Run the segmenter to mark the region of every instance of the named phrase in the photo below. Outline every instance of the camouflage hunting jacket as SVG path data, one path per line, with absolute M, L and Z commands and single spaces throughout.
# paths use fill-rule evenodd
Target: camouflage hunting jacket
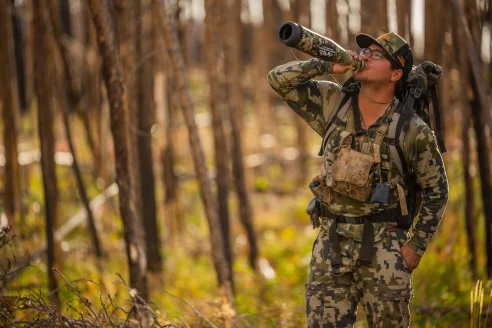
M 445 210 L 448 198 L 448 184 L 444 164 L 433 132 L 423 120 L 416 115 L 411 120 L 405 139 L 403 153 L 409 169 L 416 172 L 417 182 L 422 190 L 422 204 L 419 214 L 412 227 L 412 236 L 406 245 L 421 255 L 425 252 L 433 235 L 437 230 Z M 276 67 L 267 75 L 271 86 L 281 98 L 323 138 L 331 117 L 344 94 L 339 85 L 332 82 L 314 80 L 315 77 L 332 74 L 331 63 L 314 58 L 308 61 L 295 61 Z M 388 206 L 359 201 L 348 196 L 332 192 L 332 201 L 326 206 L 334 214 L 354 217 L 376 213 L 398 207 L 398 195 L 397 188 L 391 188 Z M 401 185 L 407 194 L 408 190 L 403 177 L 391 159 L 388 143 L 384 139 L 380 147 L 381 160 L 381 176 L 383 182 L 394 181 Z M 398 101 L 396 96 L 384 114 L 369 127 L 361 145 L 358 137 L 353 139 L 351 148 L 359 151 L 372 144 L 377 129 L 384 121 Z M 340 133 L 346 128 L 340 124 L 325 142 L 324 160 L 331 156 L 340 145 Z M 361 240 L 363 225 L 357 225 L 344 223 L 338 225 L 337 232 L 349 238 Z M 385 228 L 397 223 L 373 223 L 376 241 L 384 234 Z M 346 122 L 349 116 L 354 115 L 351 107 L 342 121 Z

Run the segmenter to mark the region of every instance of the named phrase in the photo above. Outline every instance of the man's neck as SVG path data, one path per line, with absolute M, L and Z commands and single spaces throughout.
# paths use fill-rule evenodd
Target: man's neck
M 363 117 L 365 125 L 368 127 L 374 123 L 386 110 L 390 105 L 393 98 L 395 94 L 393 85 L 386 86 L 364 85 L 361 88 L 358 100 L 359 107 Z

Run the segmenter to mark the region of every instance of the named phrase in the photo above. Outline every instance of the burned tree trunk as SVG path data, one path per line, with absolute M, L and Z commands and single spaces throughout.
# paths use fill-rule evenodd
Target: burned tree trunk
M 15 67 L 15 59 L 13 46 L 13 35 L 11 15 L 12 8 L 9 1 L 6 1 L 4 6 L 0 6 L 0 37 L 3 41 L 3 45 L 0 50 L 0 84 L 2 86 L 0 96 L 0 108 L 2 112 L 3 128 L 3 136 L 5 160 L 4 181 L 4 193 L 3 202 L 8 223 L 15 234 L 17 225 L 21 224 L 20 219 L 22 210 L 20 178 L 20 169 L 17 158 L 18 154 L 17 143 L 17 137 L 19 106 L 17 87 L 17 81 Z
M 155 273 L 161 272 L 162 268 L 162 262 L 160 252 L 160 241 L 159 232 L 156 215 L 156 208 L 152 140 L 152 127 L 155 123 L 154 98 L 154 76 L 151 57 L 149 57 L 152 53 L 152 4 L 151 0 L 141 0 L 141 14 L 138 18 L 140 22 L 139 34 L 139 45 L 137 55 L 139 65 L 138 70 L 138 131 L 138 154 L 140 173 L 141 196 L 142 202 L 142 214 L 146 235 L 146 242 L 148 261 L 148 270 Z
M 103 254 L 94 216 L 89 203 L 89 198 L 86 191 L 78 161 L 76 150 L 74 145 L 69 122 L 69 107 L 66 96 L 67 94 L 63 81 L 67 81 L 69 86 L 68 98 L 73 102 L 78 102 L 78 97 L 71 85 L 70 81 L 72 81 L 69 69 L 68 55 L 62 45 L 62 36 L 61 29 L 56 19 L 56 4 L 54 0 L 48 0 L 49 4 L 49 14 L 51 26 L 54 36 L 54 42 L 57 53 L 63 64 L 63 68 L 59 70 L 57 65 L 55 65 L 57 73 L 55 84 L 58 92 L 64 125 L 65 132 L 68 144 L 73 157 L 73 162 L 72 166 L 76 179 L 82 201 L 87 214 L 89 230 L 94 248 L 94 253 L 99 259 L 102 258 Z
M 326 35 L 337 42 L 340 42 L 341 38 L 340 33 L 340 28 L 338 22 L 338 17 L 337 0 L 327 0 L 326 7 L 326 12 L 325 16 L 326 24 Z
M 477 279 L 477 254 L 475 245 L 476 241 L 476 229 L 477 225 L 474 208 L 475 198 L 475 194 L 473 188 L 473 177 L 471 173 L 471 167 L 472 163 L 471 154 L 471 138 L 469 132 L 473 128 L 472 124 L 469 94 L 471 92 L 470 87 L 462 88 L 461 98 L 462 108 L 461 112 L 462 122 L 462 140 L 463 144 L 462 153 L 462 159 L 463 177 L 465 188 L 465 198 L 464 217 L 467 236 L 467 244 L 470 257 L 469 265 L 474 279 Z M 456 14 L 453 10 L 452 15 L 452 26 L 453 46 L 457 63 L 463 80 L 466 80 L 470 73 L 468 69 L 468 61 L 467 61 L 463 39 L 463 32 L 458 29 L 459 22 Z
M 240 117 L 241 109 L 241 90 L 243 89 L 241 85 L 241 56 L 237 42 L 239 38 L 240 28 L 236 20 L 241 18 L 233 15 L 223 15 L 219 28 L 223 31 L 224 49 L 224 69 L 227 98 L 227 102 L 231 124 L 232 140 L 232 164 L 234 184 L 239 203 L 239 208 L 240 218 L 247 235 L 250 249 L 249 258 L 250 266 L 256 271 L 258 263 L 258 248 L 256 235 L 254 226 L 252 209 L 247 188 L 247 182 L 245 176 L 245 170 L 243 162 L 243 154 Z M 240 8 L 241 0 L 234 0 L 228 5 L 222 5 L 222 13 L 236 13 L 240 12 Z
M 119 45 L 119 53 L 123 70 L 123 80 L 125 84 L 128 110 L 128 122 L 127 122 L 129 137 L 129 172 L 132 183 L 132 188 L 135 193 L 135 206 L 137 211 L 137 215 L 141 221 L 142 226 L 145 227 L 144 222 L 145 218 L 142 215 L 142 195 L 140 171 L 139 153 L 138 136 L 139 132 L 138 127 L 139 111 L 138 102 L 138 87 L 137 83 L 138 71 L 136 57 L 137 59 L 137 28 L 136 24 L 140 5 L 140 1 L 130 0 L 112 0 L 115 5 L 117 33 Z M 144 234 L 144 240 L 146 239 Z
M 191 98 L 189 82 L 184 65 L 183 56 L 180 47 L 175 28 L 168 17 L 165 10 L 161 6 L 158 0 L 154 0 L 155 7 L 159 14 L 159 19 L 160 27 L 163 33 L 170 59 L 173 64 L 173 69 L 176 74 L 176 80 L 180 97 L 183 114 L 188 129 L 190 146 L 195 169 L 200 189 L 200 193 L 203 203 L 210 231 L 211 247 L 212 257 L 217 274 L 218 280 L 227 298 L 231 304 L 235 304 L 232 288 L 232 275 L 227 264 L 224 249 L 224 242 L 220 230 L 220 222 L 217 213 L 217 206 L 213 196 L 210 181 L 208 177 L 203 151 L 194 116 L 194 105 Z
M 473 99 L 471 103 L 477 142 L 477 148 L 481 185 L 481 191 L 484 210 L 486 237 L 487 271 L 488 277 L 492 277 L 492 184 L 490 170 L 490 166 L 489 149 L 485 132 L 487 124 L 490 128 L 490 104 L 484 82 L 480 72 L 481 60 L 477 49 L 480 49 L 478 34 L 472 29 L 468 26 L 473 26 L 474 10 L 476 10 L 476 4 L 471 1 L 466 1 L 467 9 L 467 15 L 466 17 L 458 0 L 453 0 L 454 10 L 463 34 L 467 52 L 467 57 L 469 61 L 469 68 L 472 73 L 470 76 L 470 82 L 473 92 Z
M 123 223 L 130 277 L 130 285 L 135 288 L 146 297 L 147 293 L 147 282 L 146 278 L 147 262 L 142 223 L 137 207 L 136 200 L 137 195 L 134 187 L 135 179 L 131 172 L 132 167 L 131 148 L 128 123 L 129 115 L 127 101 L 126 86 L 123 81 L 122 69 L 115 43 L 107 0 L 88 0 L 89 8 L 98 36 L 99 49 L 102 57 L 102 68 L 110 106 L 111 120 L 111 129 L 114 140 L 114 148 L 116 167 L 116 178 L 119 189 L 120 201 L 119 199 L 120 212 Z
M 33 29 L 35 34 L 34 37 L 33 58 L 34 56 L 34 81 L 37 98 L 38 116 L 38 130 L 41 147 L 41 163 L 43 182 L 45 204 L 47 249 L 47 261 L 49 286 L 50 290 L 54 291 L 54 298 L 57 298 L 57 292 L 58 284 L 52 268 L 56 267 L 61 271 L 61 255 L 59 246 L 55 244 L 54 233 L 58 226 L 58 194 L 57 185 L 56 166 L 54 158 L 55 152 L 55 142 L 53 130 L 54 114 L 51 105 L 51 99 L 50 86 L 53 79 L 51 72 L 50 58 L 51 48 L 50 39 L 48 33 L 48 22 L 45 9 L 46 1 L 36 1 L 34 5 Z M 39 53 L 45 54 L 41 57 Z
M 212 115 L 212 122 L 214 138 L 217 191 L 217 196 L 219 207 L 219 217 L 221 225 L 222 238 L 224 242 L 224 249 L 230 272 L 232 272 L 232 265 L 233 261 L 231 244 L 230 239 L 230 230 L 228 200 L 228 177 L 229 175 L 226 139 L 223 124 L 223 120 L 220 105 L 219 79 L 216 61 L 218 57 L 217 37 L 219 30 L 215 28 L 215 19 L 219 14 L 218 5 L 216 0 L 205 0 L 205 8 L 206 12 L 205 23 L 205 43 L 209 45 L 205 48 L 206 69 L 210 87 L 209 100 L 210 108 Z
M 302 118 L 297 115 L 296 114 L 294 118 L 297 132 L 297 149 L 299 153 L 299 157 L 298 162 L 299 163 L 298 170 L 296 177 L 296 184 L 299 186 L 304 186 L 307 178 L 308 168 L 309 153 L 308 152 L 308 126 Z M 310 20 L 311 11 L 310 0 L 296 0 L 298 10 L 297 15 L 297 20 L 300 24 L 309 28 L 311 27 L 311 18 Z

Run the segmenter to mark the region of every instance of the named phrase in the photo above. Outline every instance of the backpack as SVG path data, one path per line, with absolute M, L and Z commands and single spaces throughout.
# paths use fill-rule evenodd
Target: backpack
M 406 79 L 402 83 L 402 90 L 398 97 L 400 102 L 394 114 L 385 138 L 389 145 L 390 155 L 400 174 L 404 177 L 405 183 L 408 188 L 408 193 L 406 200 L 408 215 L 402 216 L 398 227 L 408 229 L 419 212 L 421 201 L 421 191 L 416 182 L 416 173 L 410 171 L 403 152 L 405 136 L 408 130 L 412 117 L 416 114 L 434 131 L 439 150 L 442 154 L 446 152 L 442 130 L 441 119 L 437 94 L 436 85 L 442 76 L 442 68 L 428 60 L 417 66 L 414 66 Z M 322 157 L 328 137 L 345 116 L 349 108 L 348 100 L 352 99 L 352 109 L 359 108 L 353 104 L 357 98 L 353 96 L 358 93 L 359 87 L 353 77 L 344 83 L 342 90 L 345 94 L 331 117 L 318 155 Z M 360 128 L 360 116 L 354 111 L 354 120 L 356 131 Z M 431 123 L 429 114 L 431 102 L 433 106 L 435 126 Z

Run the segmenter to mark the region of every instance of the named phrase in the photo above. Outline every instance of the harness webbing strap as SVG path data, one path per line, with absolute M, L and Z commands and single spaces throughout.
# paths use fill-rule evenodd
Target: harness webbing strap
M 443 153 L 447 151 L 444 143 L 444 139 L 443 135 L 441 118 L 438 98 L 437 95 L 436 86 L 435 84 L 431 86 L 430 85 L 430 89 L 432 100 L 434 113 L 436 125 L 436 138 L 440 152 Z
M 335 112 L 333 114 L 326 128 L 327 129 L 324 137 L 319 151 L 318 156 L 322 156 L 324 153 L 324 151 L 328 137 L 333 131 L 336 127 L 335 120 L 339 120 L 340 122 L 344 118 L 347 113 L 350 106 L 348 102 L 350 98 L 350 94 L 345 93 L 343 97 L 340 101 Z
M 399 143 L 399 140 L 396 140 L 396 132 L 397 126 L 400 120 L 401 115 L 397 112 L 395 112 L 392 117 L 392 121 L 390 124 L 388 133 L 388 137 L 393 140 L 395 140 L 395 143 L 389 143 L 389 147 L 391 158 L 394 162 L 400 174 L 403 176 L 403 169 L 402 162 L 399 155 L 396 147 L 396 143 Z

